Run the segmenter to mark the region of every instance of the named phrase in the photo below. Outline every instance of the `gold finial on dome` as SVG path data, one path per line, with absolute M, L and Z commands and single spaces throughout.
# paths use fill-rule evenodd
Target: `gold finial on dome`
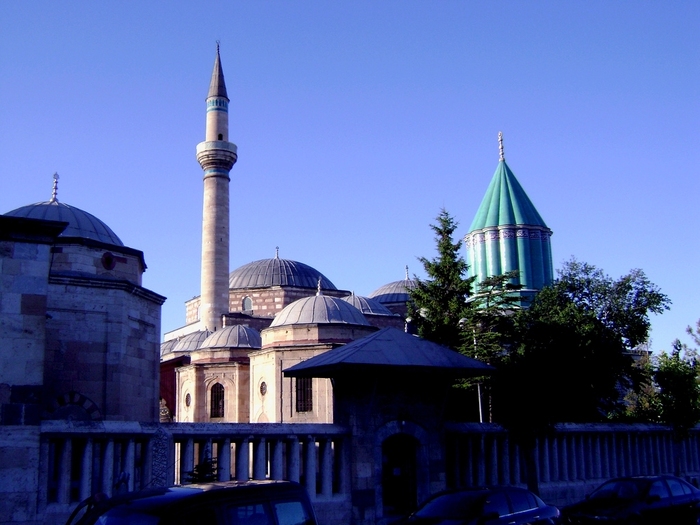
M 499 148 L 499 155 L 500 153 L 499 161 L 505 161 L 504 151 L 503 140 L 503 135 L 501 131 L 500 130 L 498 134 Z
M 52 196 L 49 202 L 53 203 L 54 202 L 58 202 L 57 194 L 58 188 L 58 182 L 59 176 L 57 172 L 56 171 L 53 175 L 53 183 Z

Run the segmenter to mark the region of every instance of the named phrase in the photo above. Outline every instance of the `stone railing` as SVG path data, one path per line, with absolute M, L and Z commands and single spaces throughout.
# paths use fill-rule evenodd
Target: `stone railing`
M 191 423 L 147 424 L 120 422 L 87 423 L 64 421 L 48 421 L 41 423 L 37 513 L 48 524 L 63 523 L 78 501 L 97 492 L 111 493 L 186 482 L 212 460 L 216 460 L 216 476 L 219 480 L 286 479 L 300 482 L 308 491 L 321 523 L 325 525 L 352 523 L 352 486 L 350 462 L 351 437 L 344 427 L 323 424 L 255 424 Z M 615 476 L 674 473 L 695 482 L 700 477 L 700 428 L 694 430 L 687 440 L 675 443 L 668 428 L 652 425 L 560 425 L 550 434 L 537 440 L 533 456 L 541 497 L 559 506 L 579 499 L 604 480 Z M 445 486 L 453 487 L 499 484 L 526 485 L 524 450 L 497 424 L 447 424 L 444 436 Z
M 45 523 L 62 523 L 76 503 L 93 494 L 100 492 L 111 495 L 117 492 L 143 489 L 150 486 L 167 486 L 190 481 L 198 474 L 195 466 L 216 465 L 215 475 L 218 480 L 283 479 L 302 483 L 311 497 L 318 514 L 350 515 L 349 470 L 347 466 L 347 433 L 343 428 L 332 425 L 296 424 L 202 424 L 192 423 L 148 424 L 116 422 L 89 422 L 49 421 L 41 424 L 40 481 L 38 510 L 46 516 Z
M 536 466 L 541 496 L 550 503 L 561 505 L 583 498 L 585 494 L 607 479 L 627 475 L 676 474 L 696 484 L 700 474 L 700 428 L 696 428 L 687 439 L 679 443 L 673 441 L 670 428 L 656 425 L 630 424 L 563 424 L 556 426 L 553 432 L 536 440 L 533 462 Z M 524 451 L 500 426 L 489 424 L 468 423 L 448 425 L 446 458 L 448 485 L 453 487 L 503 484 L 526 485 Z

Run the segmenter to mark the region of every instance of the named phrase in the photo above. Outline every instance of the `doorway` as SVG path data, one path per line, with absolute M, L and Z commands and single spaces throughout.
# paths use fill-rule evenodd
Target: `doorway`
M 382 500 L 384 517 L 406 515 L 417 508 L 417 459 L 418 441 L 413 437 L 406 434 L 396 434 L 387 438 L 382 444 Z

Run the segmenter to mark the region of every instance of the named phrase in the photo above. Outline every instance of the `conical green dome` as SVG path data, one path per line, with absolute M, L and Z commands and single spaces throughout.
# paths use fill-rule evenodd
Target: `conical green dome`
M 511 225 L 526 225 L 547 228 L 545 223 L 513 173 L 504 160 L 500 160 L 490 184 L 470 228 L 470 232 L 492 227 Z
M 470 274 L 475 277 L 477 285 L 492 276 L 502 275 L 511 272 L 518 272 L 512 283 L 522 287 L 512 295 L 517 296 L 520 306 L 527 306 L 538 290 L 553 283 L 553 271 L 550 238 L 552 233 L 543 220 L 515 176 L 506 163 L 503 151 L 502 133 L 499 133 L 500 161 L 468 233 L 464 239 Z

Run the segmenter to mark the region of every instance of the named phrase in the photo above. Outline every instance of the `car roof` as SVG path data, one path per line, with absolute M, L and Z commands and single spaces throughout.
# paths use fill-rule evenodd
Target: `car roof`
M 96 503 L 95 508 L 90 514 L 97 513 L 101 514 L 118 506 L 126 506 L 136 511 L 156 513 L 161 509 L 175 507 L 181 502 L 185 504 L 191 500 L 204 501 L 224 498 L 228 501 L 245 500 L 263 500 L 270 496 L 301 495 L 306 500 L 305 493 L 299 484 L 291 481 L 265 480 L 252 480 L 250 481 L 238 481 L 203 483 L 185 485 L 166 488 L 154 488 L 117 495 Z

